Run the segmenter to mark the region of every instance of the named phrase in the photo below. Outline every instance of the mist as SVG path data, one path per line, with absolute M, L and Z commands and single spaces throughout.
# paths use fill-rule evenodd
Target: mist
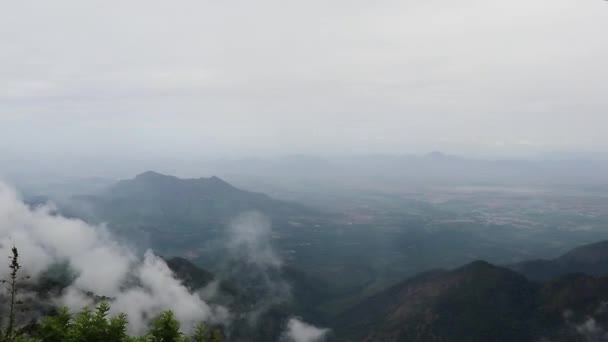
M 257 326 L 259 317 L 275 305 L 287 303 L 293 299 L 292 295 L 291 286 L 283 277 L 282 272 L 283 261 L 276 251 L 272 241 L 273 237 L 273 232 L 270 220 L 259 212 L 246 212 L 239 215 L 231 223 L 229 227 L 227 247 L 228 261 L 222 273 L 225 277 L 237 279 L 239 283 L 246 284 L 255 293 L 256 303 L 245 315 L 250 325 Z M 311 325 L 299 318 L 291 317 L 287 322 L 283 337 L 289 342 L 321 342 L 329 330 Z
M 600 35 L 608 30 L 608 14 L 606 1 L 543 0 L 539 1 L 435 1 L 421 3 L 414 1 L 310 1 L 296 4 L 273 0 L 246 2 L 183 1 L 179 6 L 156 1 L 136 1 L 112 6 L 100 1 L 86 2 L 63 0 L 45 4 L 23 1 L 7 5 L 0 15 L 0 36 L 4 51 L 0 60 L 0 141 L 4 158 L 69 162 L 74 158 L 88 158 L 93 150 L 96 157 L 121 162 L 132 160 L 264 157 L 288 154 L 419 153 L 440 150 L 457 155 L 508 158 L 534 156 L 544 152 L 596 152 L 606 150 L 608 139 L 601 128 L 607 126 L 605 86 L 608 49 Z
M 327 336 L 328 330 L 326 329 L 321 329 L 305 323 L 298 319 L 292 318 L 288 323 L 288 327 L 284 335 L 287 342 L 320 342 L 324 341 L 326 334 Z
M 608 133 L 608 67 L 608 0 L 375 0 L 253 0 L 112 1 L 92 0 L 18 1 L 4 4 L 0 18 L 0 257 L 10 258 L 13 247 L 19 249 L 20 274 L 19 297 L 34 308 L 14 319 L 14 292 L 0 291 L 0 302 L 11 299 L 8 325 L 0 340 L 38 339 L 61 306 L 75 313 L 109 300 L 112 315 L 127 314 L 129 335 L 142 335 L 163 311 L 173 311 L 181 335 L 240 342 L 409 341 L 608 341 Z M 8 263 L 0 269 L 0 280 L 10 276 Z M 79 335 L 67 324 L 64 335 Z
M 111 298 L 112 313 L 128 313 L 130 332 L 140 334 L 145 331 L 150 321 L 166 310 L 172 310 L 189 333 L 197 323 L 227 324 L 230 319 L 230 314 L 226 308 L 207 304 L 199 294 L 190 292 L 176 279 L 163 260 L 149 251 L 142 257 L 137 256 L 129 247 L 118 243 L 103 226 L 92 226 L 80 220 L 64 218 L 53 213 L 53 208 L 46 206 L 31 209 L 22 202 L 13 189 L 0 183 L 0 255 L 9 256 L 11 247 L 16 246 L 20 253 L 21 272 L 35 280 L 52 265 L 67 264 L 75 276 L 73 281 L 58 298 L 54 298 L 56 305 L 65 306 L 77 312 L 86 306 L 92 307 L 96 304 L 90 293 L 100 296 Z M 8 266 L 0 271 L 5 279 L 8 274 Z

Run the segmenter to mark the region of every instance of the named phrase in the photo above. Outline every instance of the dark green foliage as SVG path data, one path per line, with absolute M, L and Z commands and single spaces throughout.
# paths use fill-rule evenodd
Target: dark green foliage
M 188 260 L 180 257 L 175 257 L 170 259 L 166 259 L 167 266 L 171 269 L 178 279 L 180 279 L 185 286 L 191 290 L 199 289 L 205 287 L 214 280 L 213 274 L 201 269 Z
M 180 331 L 180 324 L 170 310 L 161 314 L 151 325 L 150 331 L 144 336 L 128 336 L 127 331 L 128 320 L 126 315 L 122 314 L 112 317 L 107 316 L 111 307 L 103 301 L 94 311 L 86 308 L 73 317 L 66 308 L 62 308 L 56 315 L 44 318 L 35 333 L 31 337 L 21 336 L 19 341 L 28 342 L 190 342 L 223 342 L 223 334 L 217 329 L 212 329 L 201 323 L 197 327 L 191 339 Z
M 9 299 L 9 309 L 8 324 L 6 329 L 5 336 L 6 341 L 14 341 L 15 307 L 17 299 L 16 297 L 17 289 L 17 278 L 18 272 L 21 267 L 18 261 L 19 254 L 17 248 L 13 246 L 12 251 L 11 262 L 9 266 L 10 270 L 10 277 L 8 281 Z
M 59 342 L 66 341 L 68 337 L 68 333 L 72 327 L 72 318 L 70 313 L 68 309 L 64 307 L 60 309 L 57 315 L 44 318 L 41 323 L 38 334 L 39 339 L 45 342 Z
M 94 311 L 86 307 L 74 317 L 67 308 L 62 308 L 54 315 L 45 317 L 37 324 L 31 324 L 19 330 L 16 324 L 15 316 L 16 308 L 22 302 L 16 297 L 20 287 L 18 273 L 21 267 L 18 261 L 19 255 L 17 248 L 13 247 L 9 266 L 10 270 L 9 279 L 1 281 L 8 284 L 7 288 L 9 295 L 8 323 L 4 334 L 0 335 L 0 342 L 187 342 L 191 340 L 180 331 L 180 324 L 171 311 L 165 311 L 152 323 L 149 333 L 144 336 L 128 336 L 127 331 L 128 320 L 126 315 L 122 313 L 113 317 L 108 316 L 110 309 L 105 297 L 99 297 L 103 300 Z M 196 342 L 223 342 L 223 335 L 219 329 L 211 329 L 201 323 L 197 327 L 191 341 Z M 210 275 L 201 273 L 195 281 L 199 282 L 212 280 Z M 61 288 L 62 283 L 57 282 L 41 288 L 48 290 L 55 287 Z
M 193 342 L 220 342 L 224 340 L 221 333 L 218 329 L 210 330 L 207 326 L 203 324 L 199 324 L 196 328 L 193 336 L 190 341 Z
M 208 329 L 205 325 L 199 324 L 196 328 L 194 334 L 192 338 L 192 342 L 199 342 L 208 341 L 208 337 L 209 333 Z
M 552 282 L 541 284 L 530 281 L 518 273 L 480 261 L 451 271 L 441 271 L 429 272 L 405 281 L 362 302 L 339 317 L 333 329 L 340 340 L 348 341 L 371 340 L 424 341 L 539 341 L 543 340 L 558 341 L 577 341 L 584 336 L 577 333 L 577 328 L 592 316 L 600 327 L 608 325 L 608 314 L 602 313 L 603 304 L 608 298 L 608 279 L 581 275 L 569 275 Z M 569 312 L 569 319 L 564 317 L 564 312 Z
M 173 312 L 167 311 L 162 314 L 158 319 L 153 322 L 149 335 L 150 335 L 150 342 L 177 342 L 182 341 L 182 335 L 180 332 L 180 324 L 175 318 Z
M 127 336 L 126 331 L 127 320 L 126 315 L 122 314 L 108 319 L 108 314 L 110 307 L 106 302 L 101 302 L 94 313 L 91 309 L 86 308 L 76 316 L 73 323 L 70 327 L 70 335 L 68 335 L 69 340 L 76 342 L 84 341 L 89 342 L 124 342 Z
M 102 220 L 124 228 L 146 227 L 149 233 L 159 234 L 158 238 L 166 238 L 165 233 L 178 227 L 184 232 L 190 232 L 188 228 L 199 228 L 203 226 L 213 226 L 220 223 L 226 223 L 242 212 L 254 210 L 263 212 L 272 217 L 282 217 L 314 212 L 309 209 L 297 204 L 275 200 L 266 195 L 241 190 L 216 177 L 192 179 L 181 179 L 152 172 L 145 172 L 130 180 L 121 181 L 104 192 L 94 196 L 79 196 L 78 200 L 90 206 L 91 212 L 81 214 L 89 220 Z
M 530 279 L 536 281 L 545 281 L 557 278 L 562 275 L 572 273 L 580 273 L 599 276 L 608 274 L 608 241 L 601 241 L 601 242 L 585 245 L 574 249 L 553 260 L 532 260 L 519 263 L 509 266 L 512 269 L 523 274 Z

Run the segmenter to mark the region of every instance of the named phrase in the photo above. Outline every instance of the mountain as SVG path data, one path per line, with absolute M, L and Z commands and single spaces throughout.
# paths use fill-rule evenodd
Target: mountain
M 439 270 L 425 273 L 396 285 L 360 303 L 340 316 L 334 326 L 336 339 L 342 341 L 471 341 L 587 341 L 590 336 L 604 336 L 602 327 L 608 326 L 604 303 L 608 297 L 608 278 L 582 275 L 572 275 L 542 284 L 530 281 L 522 275 L 508 269 L 478 261 L 451 271 Z
M 273 199 L 264 194 L 245 191 L 234 187 L 228 183 L 217 177 L 190 179 L 182 179 L 149 171 L 138 175 L 133 179 L 120 181 L 97 196 L 80 196 L 79 199 L 84 200 L 92 204 L 94 209 L 100 216 L 122 222 L 168 222 L 172 224 L 176 222 L 191 223 L 195 224 L 225 222 L 241 212 L 255 210 L 260 211 L 272 217 L 285 217 L 310 212 L 307 208 L 293 203 L 289 203 Z
M 289 318 L 296 314 L 315 318 L 316 312 L 308 310 L 310 301 L 318 300 L 323 294 L 322 289 L 324 285 L 321 281 L 294 268 L 286 267 L 280 271 L 281 275 L 289 285 L 293 294 L 281 301 L 273 300 L 263 296 L 259 297 L 255 290 L 255 284 L 239 281 L 239 279 L 223 279 L 197 266 L 185 258 L 176 257 L 165 260 L 168 266 L 182 283 L 192 291 L 202 290 L 203 296 L 209 295 L 208 301 L 228 307 L 234 318 L 230 325 L 230 341 L 248 342 L 257 341 L 278 341 Z M 265 284 L 266 288 L 271 285 Z M 204 289 L 209 286 L 209 290 Z
M 539 289 L 517 273 L 502 269 L 480 261 L 472 263 L 454 271 L 434 271 L 425 273 L 399 284 L 364 301 L 341 316 L 338 321 L 341 327 L 336 334 L 352 341 L 401 341 L 439 341 L 443 340 L 462 341 L 469 339 L 479 341 L 497 340 L 512 341 L 528 338 L 527 332 L 516 326 L 532 317 L 534 299 Z M 509 332 L 504 339 L 496 339 L 496 332 Z
M 303 182 L 307 184 L 323 184 L 356 187 L 363 185 L 387 183 L 423 185 L 470 184 L 513 185 L 522 186 L 571 185 L 604 185 L 608 180 L 608 161 L 602 158 L 588 159 L 575 158 L 515 159 L 485 159 L 467 158 L 436 151 L 423 155 L 401 154 L 382 154 L 339 156 L 321 158 L 301 155 L 272 159 L 255 159 L 210 161 L 198 166 L 217 173 L 229 176 L 231 180 L 254 180 L 268 182 L 268 188 L 276 187 L 278 183 L 295 187 Z
M 179 257 L 174 257 L 166 260 L 165 261 L 170 270 L 175 274 L 176 278 L 180 279 L 185 286 L 191 290 L 199 290 L 210 284 L 215 278 L 213 274 L 200 268 L 187 259 Z
M 137 175 L 134 179 L 123 180 L 94 195 L 79 195 L 72 198 L 63 211 L 64 216 L 78 217 L 94 223 L 107 223 L 109 228 L 119 235 L 141 244 L 143 248 L 153 248 L 164 254 L 176 254 L 185 255 L 195 249 L 203 248 L 214 240 L 222 236 L 228 224 L 241 213 L 249 211 L 258 211 L 265 215 L 277 226 L 291 220 L 305 223 L 308 217 L 322 217 L 326 215 L 299 204 L 274 199 L 264 194 L 246 191 L 237 188 L 217 177 L 188 179 L 182 179 L 150 171 Z
M 532 280 L 539 281 L 544 281 L 556 278 L 563 275 L 571 273 L 580 273 L 599 276 L 608 274 L 608 241 L 603 241 L 597 243 L 586 245 L 576 248 L 557 258 L 552 260 L 532 260 L 510 265 L 509 268 L 522 274 Z

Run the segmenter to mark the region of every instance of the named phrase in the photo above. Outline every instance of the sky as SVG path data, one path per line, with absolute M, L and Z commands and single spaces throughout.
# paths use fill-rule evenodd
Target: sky
M 89 1 L 71 0 L 39 1 L 6 1 L 0 12 L 0 154 L 34 158 L 119 157 L 123 158 L 154 157 L 207 158 L 311 154 L 423 153 L 435 150 L 467 156 L 528 156 L 548 152 L 603 152 L 608 150 L 608 1 L 596 0 L 374 0 L 305 0 Z

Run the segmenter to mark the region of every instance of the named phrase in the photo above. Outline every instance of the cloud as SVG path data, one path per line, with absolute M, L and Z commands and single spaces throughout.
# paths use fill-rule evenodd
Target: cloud
M 293 318 L 288 321 L 287 328 L 284 334 L 284 340 L 287 342 L 319 342 L 324 341 L 326 336 L 330 331 L 327 329 L 321 329 L 306 323 L 297 318 Z
M 283 262 L 275 250 L 272 243 L 273 233 L 270 221 L 263 215 L 258 212 L 245 212 L 233 220 L 229 227 L 229 241 L 227 245 L 231 258 L 236 261 L 230 264 L 233 272 L 246 275 L 243 281 L 250 287 L 254 287 L 257 300 L 256 304 L 248 314 L 250 324 L 254 325 L 261 314 L 274 305 L 289 301 L 291 297 L 291 287 L 283 277 L 282 270 Z M 304 322 L 297 318 L 289 318 L 286 329 L 282 335 L 282 339 L 289 342 L 322 342 L 329 330 L 315 327 Z
M 228 248 L 233 256 L 246 263 L 251 264 L 262 269 L 280 268 L 282 265 L 282 261 L 276 253 L 271 243 L 272 233 L 271 225 L 269 221 L 265 216 L 258 212 L 248 212 L 240 215 L 230 223 L 230 232 Z
M 444 147 L 458 150 L 452 153 L 484 151 L 515 152 L 534 151 L 540 147 L 513 144 L 502 149 L 491 145 L 493 141 L 516 141 L 530 137 L 542 147 L 608 148 L 608 139 L 601 128 L 607 126 L 605 86 L 608 47 L 598 35 L 608 30 L 608 7 L 606 1 L 538 0 L 489 1 L 469 0 L 455 2 L 446 0 L 416 1 L 379 0 L 375 2 L 354 0 L 288 2 L 273 0 L 223 2 L 217 1 L 185 1 L 179 4 L 134 0 L 114 5 L 99 1 L 58 0 L 48 4 L 23 1 L 8 3 L 0 14 L 0 38 L 4 52 L 0 55 L 1 145 L 20 147 L 13 152 L 20 152 L 89 155 L 91 150 L 127 157 L 147 153 L 166 157 L 260 153 L 365 152 L 399 152 L 426 151 Z M 462 142 L 462 146 L 435 143 L 439 137 Z M 466 141 L 477 136 L 482 144 Z
M 282 270 L 283 263 L 272 244 L 273 233 L 270 222 L 266 217 L 258 212 L 245 212 L 236 217 L 228 226 L 228 238 L 226 243 L 227 251 L 227 261 L 224 267 L 223 276 L 244 285 L 255 299 L 255 304 L 249 308 L 246 317 L 250 325 L 256 325 L 259 317 L 274 305 L 286 302 L 291 299 L 291 286 L 283 279 Z
M 94 304 L 86 292 L 92 292 L 97 295 L 113 298 L 112 308 L 113 312 L 124 312 L 129 315 L 130 331 L 134 333 L 142 333 L 150 320 L 165 310 L 173 310 L 187 332 L 201 321 L 217 323 L 227 322 L 230 315 L 226 308 L 206 304 L 199 294 L 189 292 L 174 276 L 164 261 L 149 251 L 141 258 L 134 254 L 130 249 L 114 240 L 104 227 L 89 225 L 80 220 L 70 219 L 55 215 L 51 207 L 40 207 L 32 210 L 22 202 L 14 191 L 0 182 L 0 255 L 8 256 L 13 245 L 19 249 L 23 273 L 36 278 L 53 264 L 67 263 L 75 273 L 76 278 L 57 300 L 57 304 L 69 306 L 72 310 L 80 310 L 85 305 L 90 306 Z M 8 267 L 0 270 L 5 276 L 8 271 Z
M 0 182 L 0 255 L 8 256 L 13 245 L 19 249 L 22 272 L 37 280 L 49 267 L 59 264 L 67 264 L 75 274 L 74 281 L 53 301 L 57 305 L 65 305 L 75 311 L 95 304 L 89 293 L 111 298 L 113 314 L 123 312 L 129 316 L 129 332 L 139 334 L 145 331 L 150 321 L 164 310 L 172 310 L 187 333 L 200 321 L 228 325 L 236 317 L 224 307 L 210 304 L 204 300 L 213 294 L 213 288 L 209 288 L 207 293 L 191 293 L 176 278 L 163 260 L 148 250 L 141 258 L 124 244 L 118 243 L 104 227 L 90 225 L 80 220 L 58 216 L 52 206 L 43 206 L 33 209 L 24 204 L 14 190 Z M 255 296 L 257 302 L 242 314 L 251 325 L 255 325 L 259 316 L 272 306 L 292 299 L 290 287 L 282 276 L 283 262 L 272 246 L 273 234 L 269 220 L 257 212 L 248 212 L 240 215 L 229 225 L 227 245 L 227 264 L 224 276 L 242 281 Z M 327 330 L 311 326 L 293 317 L 288 323 L 285 338 L 293 342 L 321 341 Z M 8 272 L 7 268 L 0 268 L 0 277 L 5 277 Z
M 577 332 L 584 337 L 586 341 L 591 342 L 597 342 L 606 341 L 608 338 L 608 334 L 597 322 L 594 318 L 589 317 L 586 321 L 581 324 L 577 325 L 576 328 Z

